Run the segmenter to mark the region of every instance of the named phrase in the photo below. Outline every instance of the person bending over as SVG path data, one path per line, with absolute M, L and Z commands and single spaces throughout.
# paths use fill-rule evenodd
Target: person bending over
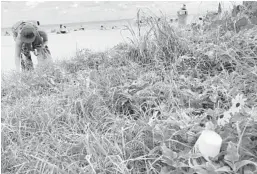
M 15 61 L 16 69 L 19 73 L 21 68 L 22 70 L 23 71 L 28 70 L 32 70 L 34 69 L 33 64 L 31 57 L 30 51 L 34 51 L 34 53 L 37 57 L 39 63 L 49 59 L 50 60 L 52 60 L 50 51 L 49 50 L 47 45 L 48 43 L 48 38 L 47 33 L 40 29 L 39 26 L 39 21 L 35 22 L 27 21 L 19 21 L 13 25 L 12 30 L 15 43 Z M 42 59 L 46 59 L 43 61 L 42 60 Z

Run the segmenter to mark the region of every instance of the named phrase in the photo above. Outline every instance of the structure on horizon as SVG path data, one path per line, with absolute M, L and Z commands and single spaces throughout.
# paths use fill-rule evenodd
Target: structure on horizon
M 182 7 L 177 13 L 178 17 L 178 23 L 180 26 L 184 26 L 188 24 L 187 23 L 188 12 L 186 8 L 186 6 L 184 3 Z

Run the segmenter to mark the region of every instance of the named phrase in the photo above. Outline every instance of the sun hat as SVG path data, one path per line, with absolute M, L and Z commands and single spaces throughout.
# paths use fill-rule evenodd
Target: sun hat
M 22 26 L 20 30 L 20 40 L 25 43 L 32 43 L 35 39 L 37 35 L 37 32 L 35 27 L 31 24 L 26 24 Z

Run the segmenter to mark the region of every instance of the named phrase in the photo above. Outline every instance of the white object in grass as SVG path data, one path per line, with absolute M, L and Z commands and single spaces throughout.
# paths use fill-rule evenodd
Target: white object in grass
M 198 148 L 198 149 L 205 159 L 208 160 L 209 157 L 215 157 L 219 154 L 222 142 L 222 137 L 221 139 L 220 135 L 215 132 L 211 130 L 204 130 L 201 134 L 196 143 L 196 145 Z

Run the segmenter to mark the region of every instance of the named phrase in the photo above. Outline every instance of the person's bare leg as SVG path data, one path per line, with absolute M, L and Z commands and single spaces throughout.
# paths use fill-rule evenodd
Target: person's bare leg
M 21 64 L 21 51 L 22 43 L 20 41 L 16 41 L 15 44 L 15 61 L 16 71 L 19 72 L 20 72 Z

